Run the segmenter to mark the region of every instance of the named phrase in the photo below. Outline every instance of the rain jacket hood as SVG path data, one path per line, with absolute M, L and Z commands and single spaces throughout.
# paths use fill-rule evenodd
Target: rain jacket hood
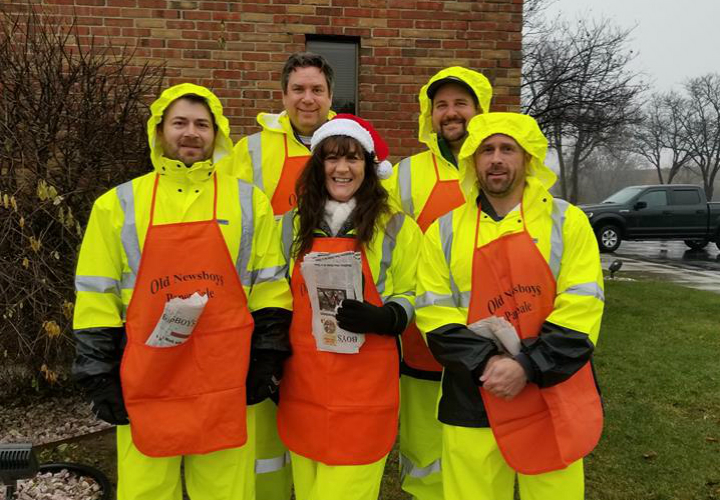
M 481 113 L 488 113 L 492 96 L 492 88 L 487 78 L 480 73 L 463 67 L 456 66 L 443 69 L 434 75 L 421 89 L 419 95 L 420 108 L 419 125 L 419 141 L 428 146 L 435 155 L 441 156 L 438 144 L 438 138 L 432 127 L 432 101 L 428 96 L 427 91 L 434 82 L 444 79 L 453 79 L 460 80 L 469 86 L 474 92 L 477 98 Z
M 156 171 L 160 173 L 164 166 L 175 166 L 181 162 L 164 157 L 161 145 L 157 138 L 157 127 L 162 120 L 163 115 L 168 106 L 177 99 L 185 95 L 194 94 L 205 98 L 213 115 L 217 128 L 213 156 L 211 160 L 194 163 L 191 167 L 182 169 L 183 174 L 188 173 L 193 177 L 200 177 L 199 172 L 210 172 L 219 161 L 231 154 L 233 148 L 228 119 L 224 116 L 220 101 L 211 91 L 204 87 L 188 83 L 184 83 L 167 88 L 151 106 L 151 115 L 148 121 L 148 138 L 151 151 L 151 160 Z M 174 172 L 175 169 L 166 168 L 165 173 Z
M 475 116 L 468 126 L 468 137 L 465 141 L 459 155 L 460 160 L 474 164 L 472 158 L 476 150 L 485 139 L 496 134 L 502 134 L 513 138 L 531 158 L 530 162 L 526 164 L 526 178 L 529 183 L 539 182 L 547 191 L 556 182 L 557 176 L 544 162 L 548 146 L 548 142 L 535 120 L 530 116 L 517 113 L 494 112 Z M 464 176 L 460 181 L 463 190 L 467 193 L 478 192 L 476 169 L 469 166 L 463 170 Z M 476 199 L 469 196 L 468 199 Z
M 261 112 L 257 116 L 256 121 L 264 130 L 272 132 L 285 133 L 293 137 L 294 133 L 293 128 L 289 116 L 286 111 L 282 111 L 281 113 L 277 114 Z M 337 114 L 333 111 L 329 111 L 327 119 L 329 120 Z

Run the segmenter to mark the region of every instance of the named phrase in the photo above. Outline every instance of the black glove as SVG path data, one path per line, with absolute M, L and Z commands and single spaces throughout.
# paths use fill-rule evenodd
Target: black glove
M 383 335 L 398 336 L 406 328 L 407 316 L 404 310 L 400 305 L 390 302 L 380 307 L 368 303 L 350 299 L 344 299 L 335 316 L 341 329 L 356 333 L 374 333 Z
M 284 351 L 280 351 L 261 349 L 251 350 L 251 357 L 246 382 L 246 401 L 248 405 L 251 405 L 259 403 L 277 392 L 283 372 L 283 367 L 284 361 L 289 353 Z
M 87 394 L 92 403 L 92 410 L 95 415 L 102 420 L 114 425 L 124 425 L 129 424 L 128 415 L 124 403 L 120 382 L 118 376 L 108 375 L 99 375 L 82 382 Z

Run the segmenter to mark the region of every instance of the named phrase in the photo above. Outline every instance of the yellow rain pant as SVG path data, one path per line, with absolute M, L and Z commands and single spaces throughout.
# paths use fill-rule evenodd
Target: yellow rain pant
M 513 500 L 515 479 L 517 475 L 521 500 L 583 500 L 584 496 L 583 460 L 578 460 L 564 469 L 536 475 L 525 475 L 517 473 L 507 465 L 500 451 L 490 428 L 471 428 L 443 425 L 443 483 L 445 498 L 449 500 L 480 499 L 505 500 Z
M 242 447 L 223 450 L 202 455 L 191 455 L 161 458 L 148 457 L 137 450 L 133 443 L 129 425 L 117 426 L 118 479 L 117 492 L 117 500 L 182 500 L 181 464 L 184 460 L 185 483 L 190 499 L 195 500 L 255 500 L 254 473 L 254 443 L 255 413 L 250 406 L 248 412 L 248 442 Z
M 291 452 L 292 466 L 296 500 L 377 500 L 379 492 L 387 455 L 377 462 L 365 465 L 351 466 L 330 466 L 301 456 Z M 257 500 L 262 500 L 259 496 Z
M 271 399 L 266 400 L 253 406 L 256 413 L 256 454 L 255 467 L 256 495 L 258 500 L 287 500 L 291 499 L 292 481 L 292 475 L 289 453 L 279 437 L 276 423 L 277 406 Z
M 441 464 L 442 444 L 442 424 L 436 419 L 436 411 L 440 382 L 417 379 L 406 375 L 401 375 L 400 438 L 400 469 L 402 489 L 416 500 L 443 500 Z

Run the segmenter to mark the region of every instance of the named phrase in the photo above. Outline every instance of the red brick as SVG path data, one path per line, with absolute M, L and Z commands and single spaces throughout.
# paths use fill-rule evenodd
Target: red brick
M 372 9 L 354 8 L 346 7 L 344 13 L 345 16 L 354 17 L 363 17 L 368 18 L 373 17 L 373 13 Z
M 399 30 L 395 29 L 375 28 L 372 31 L 372 37 L 395 37 L 399 36 Z
M 130 27 L 134 26 L 134 22 L 133 19 L 116 19 L 106 18 L 104 21 L 106 26 Z
M 270 57 L 268 53 L 254 52 L 243 52 L 241 57 L 245 60 L 254 61 L 269 61 Z
M 316 9 L 316 14 L 319 15 L 331 17 L 335 18 L 343 15 L 343 8 L 339 7 L 322 7 L 318 6 Z

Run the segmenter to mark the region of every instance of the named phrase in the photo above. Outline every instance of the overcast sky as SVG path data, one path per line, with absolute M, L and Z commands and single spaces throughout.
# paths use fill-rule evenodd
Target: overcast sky
M 687 78 L 696 77 L 712 72 L 720 72 L 720 0 L 556 0 L 548 9 L 546 14 L 552 18 L 559 14 L 571 21 L 580 18 L 591 18 L 608 17 L 624 28 L 637 25 L 632 34 L 632 48 L 640 53 L 633 63 L 636 69 L 646 73 L 651 84 L 657 91 L 664 91 L 679 87 Z

